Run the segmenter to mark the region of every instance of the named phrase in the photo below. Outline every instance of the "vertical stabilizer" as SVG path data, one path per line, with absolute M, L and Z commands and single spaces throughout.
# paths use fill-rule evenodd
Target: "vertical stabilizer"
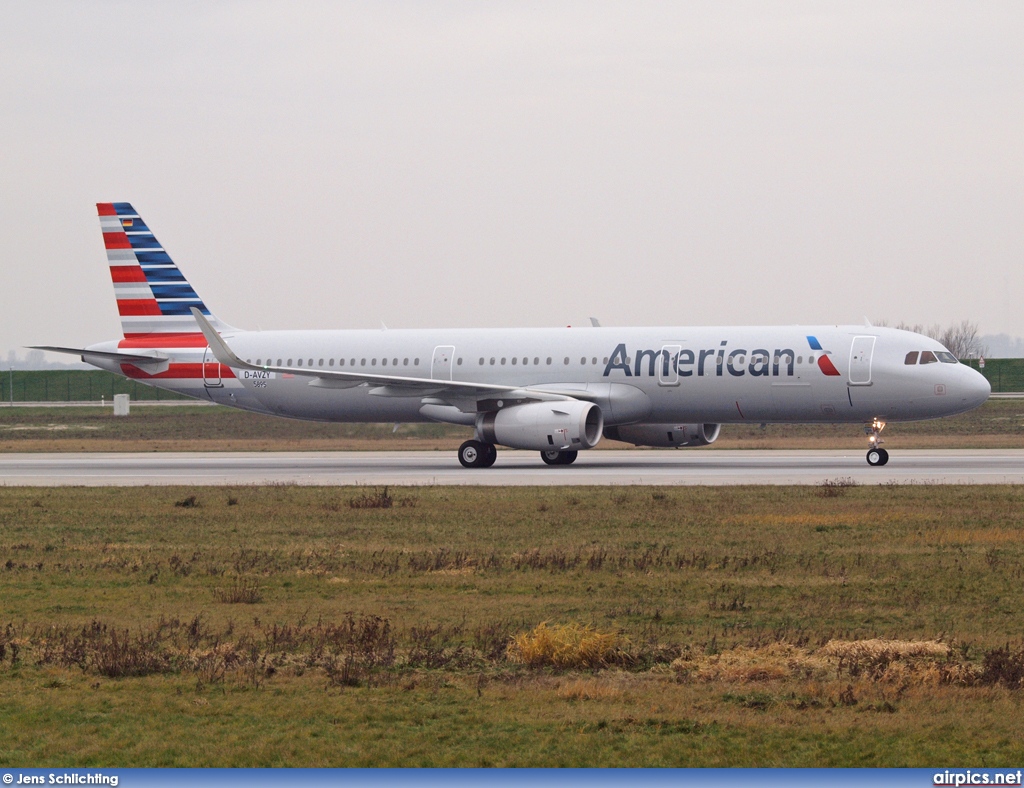
M 148 337 L 170 340 L 170 335 L 201 337 L 201 332 L 189 309 L 196 308 L 220 331 L 232 329 L 215 318 L 129 202 L 97 203 L 98 212 L 120 316 L 124 337 L 130 340 Z

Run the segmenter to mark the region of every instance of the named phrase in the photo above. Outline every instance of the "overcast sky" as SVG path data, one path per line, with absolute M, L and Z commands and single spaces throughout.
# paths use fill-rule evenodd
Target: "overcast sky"
M 592 314 L 606 325 L 860 323 L 866 317 L 929 324 L 974 319 L 985 333 L 1024 334 L 1024 4 L 1017 2 L 651 3 L 34 2 L 0 6 L 0 355 L 29 344 L 81 345 L 121 336 L 94 203 L 132 201 L 215 315 L 243 328 L 458 327 L 581 324 Z

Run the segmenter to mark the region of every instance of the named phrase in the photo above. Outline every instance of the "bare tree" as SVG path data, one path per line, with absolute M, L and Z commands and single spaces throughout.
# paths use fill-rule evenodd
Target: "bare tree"
M 978 334 L 978 324 L 964 319 L 958 324 L 953 324 L 944 331 L 941 336 L 929 335 L 938 340 L 958 358 L 977 358 L 987 353 L 987 349 L 982 343 Z
M 953 324 L 945 329 L 937 323 L 927 328 L 922 324 L 911 325 L 901 321 L 895 328 L 925 335 L 941 343 L 958 359 L 975 358 L 988 354 L 988 349 L 981 341 L 978 331 L 978 323 L 964 320 L 957 324 Z M 887 320 L 879 320 L 874 325 L 885 326 L 889 324 Z

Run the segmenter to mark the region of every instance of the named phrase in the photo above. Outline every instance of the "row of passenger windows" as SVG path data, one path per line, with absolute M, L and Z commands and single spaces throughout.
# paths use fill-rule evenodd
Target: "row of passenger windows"
M 928 364 L 940 362 L 945 363 L 958 363 L 956 357 L 951 353 L 947 351 L 911 351 L 906 356 L 905 361 L 905 365 Z
M 378 366 L 378 360 L 381 366 L 414 366 L 420 366 L 420 358 L 403 358 L 400 363 L 398 358 L 347 359 L 341 358 L 337 360 L 337 367 L 354 366 Z M 300 359 L 266 358 L 256 358 L 256 365 L 310 367 L 334 367 L 336 362 L 334 358 L 327 359 L 321 358 L 314 363 L 314 358 Z M 530 357 L 500 357 L 492 357 L 488 358 L 480 357 L 477 365 L 531 365 Z M 947 363 L 957 363 L 955 358 L 949 353 L 934 354 L 930 351 L 924 351 L 921 355 L 921 364 L 936 362 L 935 354 L 939 356 L 940 360 Z M 580 365 L 598 365 L 598 357 L 580 357 Z M 917 351 L 908 353 L 905 364 L 917 363 Z M 767 361 L 767 357 L 752 355 L 751 361 Z M 532 364 L 537 366 L 541 365 L 541 357 L 533 357 Z M 549 366 L 553 364 L 553 357 L 547 357 L 544 363 Z M 810 354 L 807 358 L 807 363 L 812 364 L 816 358 Z M 745 357 L 741 356 L 734 361 L 740 364 L 745 363 Z M 564 357 L 563 365 L 570 365 L 571 361 L 570 357 Z M 600 364 L 607 365 L 609 358 L 604 356 Z M 803 356 L 796 358 L 796 363 L 803 364 Z M 456 362 L 460 367 L 463 363 L 463 358 L 459 357 Z M 782 357 L 776 355 L 773 360 L 778 364 Z M 718 357 L 715 363 L 722 363 L 723 359 Z M 251 359 L 247 359 L 246 363 L 252 363 Z

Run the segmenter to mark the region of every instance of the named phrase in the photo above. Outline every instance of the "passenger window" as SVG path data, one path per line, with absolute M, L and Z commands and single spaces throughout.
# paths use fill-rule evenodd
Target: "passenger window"
M 540 362 L 539 357 L 535 357 L 533 362 L 535 366 L 536 365 L 539 365 Z
M 596 358 L 592 358 L 592 364 L 595 365 L 597 364 L 597 358 L 595 357 Z
M 933 363 L 937 363 L 937 359 L 935 355 L 932 351 L 922 351 L 920 357 L 919 363 L 923 365 Z
M 292 363 L 293 361 L 292 359 L 288 359 L 287 366 L 289 366 L 289 367 L 293 365 Z
M 398 364 L 398 359 L 396 358 L 394 358 L 392 362 L 393 366 L 397 366 Z M 460 362 L 461 364 L 461 359 Z
M 463 364 L 463 360 L 461 357 L 457 359 L 457 365 L 461 365 Z
M 324 365 L 324 358 L 323 360 L 322 358 L 318 360 L 318 365 L 319 367 L 323 367 Z
M 313 365 L 313 360 L 311 357 L 308 361 L 308 366 L 312 367 Z
M 551 357 L 547 357 L 546 362 L 547 365 L 551 365 L 552 363 L 552 359 Z
M 517 365 L 518 361 L 519 360 L 515 357 L 513 357 L 511 361 L 512 365 Z
M 912 351 L 908 352 L 905 358 L 905 365 L 916 365 L 919 353 L 918 351 Z
M 565 365 L 569 365 L 570 361 L 569 357 L 565 357 L 564 359 L 564 363 Z
M 366 364 L 366 360 L 364 357 L 360 362 L 360 366 L 365 366 Z
M 339 366 L 345 366 L 345 359 L 341 358 L 343 359 L 339 359 Z
M 277 359 L 277 366 L 282 366 L 282 359 Z
M 491 357 L 489 362 L 491 366 L 495 365 L 496 360 L 495 359 L 494 357 Z
M 382 360 L 382 366 L 387 366 L 388 362 L 389 361 L 385 358 L 383 359 Z
M 371 360 L 371 366 L 376 366 L 377 362 L 377 359 L 375 358 Z
M 585 365 L 586 364 L 586 360 L 584 356 L 580 361 L 581 365 Z
M 506 358 L 504 357 L 502 357 L 500 361 L 501 366 L 506 364 Z
M 408 358 L 404 358 L 403 361 L 403 366 L 408 366 L 409 362 L 409 360 Z
M 479 365 L 483 365 L 485 361 L 483 357 L 482 356 L 479 360 Z
M 261 364 L 261 359 L 259 358 L 257 358 L 256 364 L 259 365 Z

